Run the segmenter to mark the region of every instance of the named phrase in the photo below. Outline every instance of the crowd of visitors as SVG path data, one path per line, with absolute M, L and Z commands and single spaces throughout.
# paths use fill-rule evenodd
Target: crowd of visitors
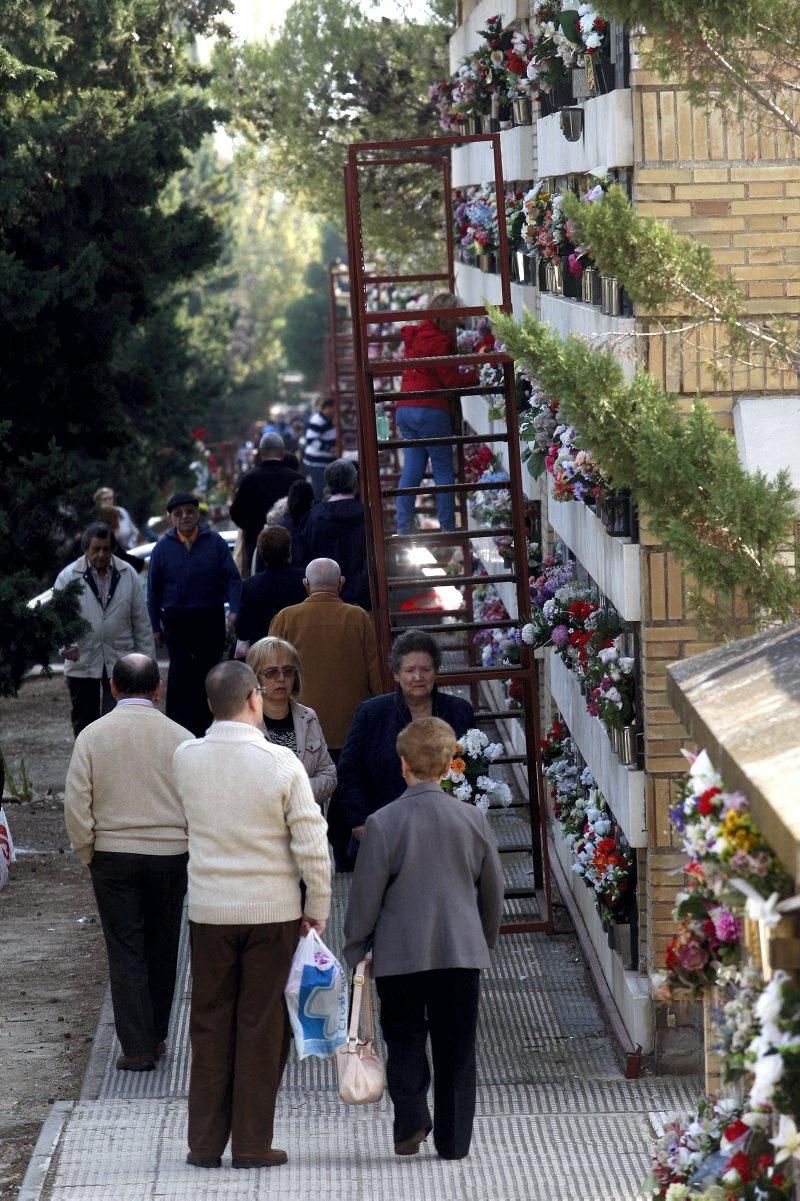
M 291 1038 L 282 994 L 300 934 L 325 929 L 331 898 L 331 843 L 335 869 L 354 873 L 344 955 L 351 966 L 372 951 L 388 1058 L 387 1083 L 395 1109 L 394 1146 L 397 1155 L 416 1154 L 431 1129 L 440 1156 L 459 1159 L 469 1150 L 475 1101 L 475 1048 L 479 979 L 499 930 L 502 881 L 497 850 L 483 814 L 448 795 L 439 787 L 460 736 L 474 723 L 471 705 L 438 689 L 439 648 L 427 633 L 410 629 L 396 639 L 388 665 L 396 687 L 385 695 L 369 598 L 364 508 L 353 462 L 334 459 L 325 403 L 310 418 L 301 471 L 287 462 L 285 443 L 275 431 L 261 437 L 258 464 L 243 474 L 229 511 L 244 541 L 239 567 L 226 540 L 203 521 L 196 494 L 177 491 L 166 504 L 170 526 L 150 553 L 146 598 L 126 555 L 124 514 L 102 488 L 95 499 L 109 519 L 86 528 L 80 557 L 61 571 L 56 587 L 78 580 L 87 631 L 76 646 L 63 649 L 76 741 L 65 788 L 66 823 L 72 846 L 89 867 L 107 947 L 121 1071 L 152 1071 L 164 1054 L 174 989 L 182 908 L 187 890 L 192 972 L 188 1163 L 217 1168 L 229 1139 L 234 1168 L 277 1167 L 288 1159 L 273 1143 L 274 1108 Z M 157 707 L 162 689 L 157 647 L 169 654 L 165 716 Z M 432 1040 L 435 1099 L 433 1120 L 428 1109 L 427 1033 Z

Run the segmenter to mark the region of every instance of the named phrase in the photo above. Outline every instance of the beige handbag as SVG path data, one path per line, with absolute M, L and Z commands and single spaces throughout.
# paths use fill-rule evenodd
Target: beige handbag
M 337 1049 L 336 1056 L 339 1095 L 347 1104 L 364 1104 L 378 1102 L 383 1094 L 385 1083 L 384 1065 L 374 1050 L 375 1031 L 371 987 L 369 976 L 370 962 L 365 959 L 358 964 L 354 977 L 350 1025 L 347 1042 Z M 359 1027 L 363 1003 L 364 1039 L 359 1039 Z

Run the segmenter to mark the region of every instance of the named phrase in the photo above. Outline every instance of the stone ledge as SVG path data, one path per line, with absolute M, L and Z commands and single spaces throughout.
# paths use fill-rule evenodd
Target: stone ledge
M 642 620 L 641 591 L 642 587 L 639 545 L 627 539 L 612 537 L 607 534 L 599 518 L 581 502 L 555 500 L 552 491 L 552 477 L 548 475 L 546 518 L 558 536 L 569 548 L 596 583 L 605 596 L 610 600 L 624 620 L 637 623 Z
M 644 772 L 622 765 L 614 752 L 603 724 L 587 712 L 577 678 L 552 650 L 550 656 L 550 687 L 552 699 L 563 717 L 580 752 L 591 771 L 614 816 L 632 847 L 647 847 L 647 841 Z
M 553 846 L 594 949 L 617 1008 L 632 1042 L 641 1046 L 643 1055 L 650 1055 L 654 1048 L 654 1007 L 651 999 L 649 980 L 645 973 L 625 968 L 618 952 L 610 947 L 597 910 L 594 892 L 572 868 L 574 858 L 558 823 L 554 820 L 551 825 Z

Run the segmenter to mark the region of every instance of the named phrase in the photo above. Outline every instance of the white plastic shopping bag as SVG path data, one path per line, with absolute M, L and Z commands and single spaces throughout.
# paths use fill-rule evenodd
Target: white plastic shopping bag
M 339 1046 L 346 1042 L 348 1027 L 348 995 L 347 978 L 341 966 L 313 928 L 300 941 L 294 955 L 285 991 L 285 996 L 298 1056 L 301 1060 L 311 1055 L 325 1057 L 333 1055 Z
M 9 864 L 15 861 L 14 845 L 9 826 L 3 808 L 0 806 L 0 890 L 4 887 L 8 879 L 8 872 Z

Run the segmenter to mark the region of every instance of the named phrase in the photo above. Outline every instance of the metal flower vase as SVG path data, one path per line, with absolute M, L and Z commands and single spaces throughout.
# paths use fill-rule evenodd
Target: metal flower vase
M 528 126 L 532 125 L 532 102 L 530 97 L 519 97 L 513 101 L 512 107 L 514 124 L 517 126 Z
M 609 535 L 615 537 L 631 537 L 632 531 L 632 498 L 629 490 L 621 490 L 607 492 L 603 498 L 601 518 L 604 528 Z
M 621 739 L 620 744 L 619 757 L 622 764 L 626 766 L 632 766 L 636 765 L 638 759 L 637 736 L 636 726 L 632 724 L 623 727 L 620 733 Z
M 621 742 L 621 730 L 615 726 L 606 726 L 607 731 L 612 749 L 618 756 L 620 752 Z
M 564 271 L 562 262 L 556 263 L 549 261 L 546 268 L 547 276 L 547 291 L 557 295 L 563 295 L 564 291 Z
M 466 125 L 466 132 L 470 135 L 479 135 L 482 131 L 481 117 L 473 114 L 467 118 Z
M 478 265 L 481 270 L 488 273 L 494 273 L 496 270 L 496 256 L 492 253 L 478 255 L 477 259 Z
M 482 115 L 480 119 L 481 127 L 480 132 L 486 134 L 499 132 L 499 119 L 491 116 L 492 115 Z
M 602 300 L 601 308 L 604 314 L 615 316 L 621 315 L 622 309 L 622 290 L 618 280 L 614 277 L 601 276 Z
M 585 304 L 600 306 L 602 302 L 602 295 L 601 278 L 599 270 L 595 267 L 586 267 L 583 272 L 581 284 L 582 288 L 582 299 Z

